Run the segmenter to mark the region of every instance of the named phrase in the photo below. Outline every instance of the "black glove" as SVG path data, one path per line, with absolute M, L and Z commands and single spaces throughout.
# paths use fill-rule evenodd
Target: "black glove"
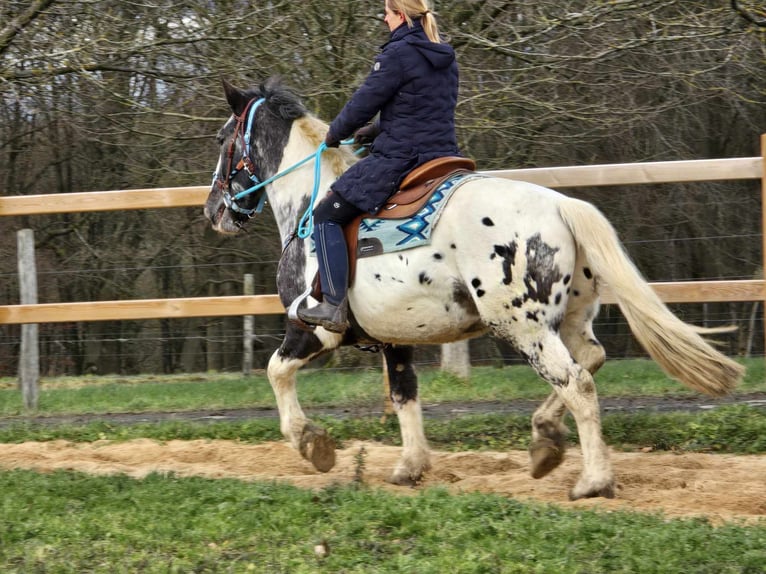
M 325 144 L 327 148 L 335 148 L 339 147 L 340 143 L 340 140 L 334 138 L 330 132 L 328 132 L 326 137 L 325 140 Z
M 380 126 L 376 121 L 375 123 L 369 124 L 361 128 L 355 132 L 354 137 L 355 143 L 365 146 L 370 145 L 379 134 L 380 132 Z

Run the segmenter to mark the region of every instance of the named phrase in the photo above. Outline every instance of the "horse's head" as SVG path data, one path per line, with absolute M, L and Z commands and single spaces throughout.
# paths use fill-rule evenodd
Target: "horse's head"
M 258 88 L 243 90 L 223 81 L 226 99 L 233 114 L 219 131 L 217 136 L 220 152 L 210 192 L 203 211 L 216 231 L 229 234 L 238 232 L 249 219 L 264 206 L 268 185 L 261 184 L 277 172 L 289 135 L 291 122 L 307 112 L 297 97 L 280 85 L 278 81 L 273 80 Z

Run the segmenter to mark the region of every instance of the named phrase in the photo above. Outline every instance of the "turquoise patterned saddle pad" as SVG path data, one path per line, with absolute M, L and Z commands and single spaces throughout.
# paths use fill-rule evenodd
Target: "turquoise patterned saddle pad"
M 359 258 L 399 251 L 430 244 L 431 234 L 437 223 L 443 210 L 452 194 L 462 185 L 470 180 L 484 176 L 473 173 L 467 174 L 463 173 L 454 176 L 446 180 L 437 188 L 424 206 L 413 217 L 402 219 L 390 219 L 368 218 L 362 219 L 358 235 L 357 256 Z

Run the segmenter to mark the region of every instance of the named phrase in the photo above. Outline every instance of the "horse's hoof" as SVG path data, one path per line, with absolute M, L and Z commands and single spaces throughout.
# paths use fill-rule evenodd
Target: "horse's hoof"
M 557 444 L 555 441 L 548 438 L 540 438 L 533 443 L 529 448 L 531 463 L 531 476 L 536 479 L 544 477 L 561 464 L 564 458 L 565 449 L 563 444 Z
M 299 450 L 303 458 L 311 462 L 315 469 L 321 472 L 328 472 L 334 467 L 336 459 L 335 456 L 335 442 L 324 429 L 309 423 L 304 426 L 301 437 Z
M 615 498 L 615 489 L 614 482 L 611 480 L 600 486 L 595 485 L 588 487 L 583 487 L 577 486 L 570 491 L 569 497 L 572 501 L 585 498 L 592 498 L 601 497 L 609 499 Z

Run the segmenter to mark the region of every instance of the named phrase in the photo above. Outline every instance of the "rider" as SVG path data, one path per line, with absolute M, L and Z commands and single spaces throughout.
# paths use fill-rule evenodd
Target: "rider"
M 346 294 L 348 282 L 347 249 L 342 227 L 363 212 L 376 213 L 396 190 L 406 174 L 420 164 L 439 157 L 459 155 L 455 132 L 455 110 L 458 92 L 458 68 L 453 48 L 441 40 L 436 20 L 427 0 L 385 0 L 385 20 L 391 32 L 390 39 L 382 48 L 369 75 L 330 125 L 325 141 L 327 147 L 337 147 L 340 141 L 354 134 L 357 143 L 372 143 L 369 155 L 349 168 L 332 186 L 328 194 L 314 209 L 314 237 L 323 301 L 319 306 L 298 311 L 298 317 L 308 324 L 319 325 L 330 331 L 341 333 L 348 327 Z M 380 117 L 372 124 L 367 125 L 377 113 Z

